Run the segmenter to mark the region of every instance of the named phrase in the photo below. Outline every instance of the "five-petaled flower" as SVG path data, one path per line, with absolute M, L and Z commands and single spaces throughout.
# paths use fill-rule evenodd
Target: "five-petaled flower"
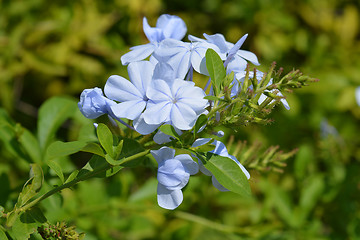
M 150 43 L 142 45 L 137 46 L 130 48 L 131 51 L 125 54 L 121 57 L 121 61 L 123 65 L 127 65 L 131 62 L 139 61 L 144 59 L 151 55 L 157 48 L 160 42 L 166 39 L 175 39 L 180 40 L 186 35 L 187 29 L 185 23 L 182 19 L 177 16 L 164 14 L 157 19 L 156 27 L 150 27 L 145 16 L 143 19 L 143 30 Z
M 193 127 L 199 115 L 205 111 L 205 109 L 208 105 L 208 100 L 204 99 L 206 95 L 204 91 L 200 88 L 195 86 L 195 83 L 179 79 L 175 79 L 171 81 L 167 81 L 160 79 L 152 81 L 151 85 L 147 90 L 146 94 L 149 100 L 146 109 L 143 114 L 144 121 L 148 124 L 156 125 L 157 124 L 168 123 L 181 130 L 188 130 Z
M 157 198 L 159 206 L 171 210 L 176 208 L 182 203 L 183 199 L 183 195 L 181 189 L 188 183 L 190 176 L 195 174 L 198 172 L 199 168 L 198 164 L 187 154 L 182 154 L 175 156 L 175 150 L 167 147 L 163 147 L 158 150 L 152 150 L 151 153 L 157 161 L 158 165 L 158 172 L 157 177 L 158 181 L 157 194 Z

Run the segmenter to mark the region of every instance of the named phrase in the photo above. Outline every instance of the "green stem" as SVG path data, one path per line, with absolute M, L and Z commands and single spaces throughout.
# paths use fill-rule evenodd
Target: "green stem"
M 114 167 L 114 165 L 111 165 L 107 163 L 97 168 L 82 175 L 69 182 L 55 188 L 44 194 L 18 209 L 16 210 L 19 212 L 23 212 L 34 206 L 38 203 L 56 193 L 66 188 L 69 188 L 73 186 L 79 182 L 84 181 L 97 175 Z M 118 165 L 121 165 L 129 161 L 142 157 L 146 155 L 151 151 L 149 150 L 145 150 L 145 151 L 135 154 L 129 157 L 123 159 Z

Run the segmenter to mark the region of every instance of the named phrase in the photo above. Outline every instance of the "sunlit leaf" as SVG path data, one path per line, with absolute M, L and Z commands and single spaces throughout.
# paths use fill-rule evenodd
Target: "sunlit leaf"
M 109 128 L 104 124 L 100 123 L 97 128 L 97 133 L 99 141 L 102 147 L 105 149 L 106 153 L 110 155 L 111 156 L 113 156 L 113 136 Z
M 160 126 L 160 131 L 167 135 L 168 135 L 176 139 L 179 139 L 180 136 L 179 135 L 175 130 L 173 126 L 168 124 L 167 124 Z
M 236 162 L 229 158 L 218 155 L 212 153 L 208 153 L 204 156 L 206 156 L 206 161 L 204 165 L 216 178 L 219 182 L 222 185 L 226 188 L 231 191 L 239 194 L 243 196 L 251 196 L 251 191 L 250 187 L 249 182 L 245 175 L 239 166 Z
M 86 142 L 79 141 L 65 142 L 60 141 L 56 141 L 52 143 L 51 143 L 47 149 L 46 155 L 46 159 L 49 160 L 56 158 L 59 158 L 67 156 L 75 153 L 78 152 L 88 145 L 87 144 Z
M 25 240 L 29 239 L 30 235 L 31 234 L 35 232 L 36 232 L 37 227 L 41 226 L 43 223 L 47 222 L 47 220 L 39 208 L 33 208 L 29 210 L 20 215 L 16 220 L 11 230 L 11 235 L 17 240 Z
M 56 132 L 61 125 L 78 110 L 76 102 L 70 99 L 61 97 L 55 97 L 48 100 L 41 106 L 39 111 L 38 128 L 38 136 L 40 147 L 43 152 L 47 146 L 54 137 Z
M 226 71 L 222 61 L 220 57 L 213 49 L 209 48 L 206 52 L 205 56 L 206 58 L 206 66 L 210 76 L 214 91 L 215 97 L 219 93 L 222 81 L 223 81 L 226 76 Z
M 47 164 L 57 175 L 60 179 L 63 184 L 64 182 L 64 176 L 61 165 L 57 162 L 52 160 L 48 160 L 47 163 Z

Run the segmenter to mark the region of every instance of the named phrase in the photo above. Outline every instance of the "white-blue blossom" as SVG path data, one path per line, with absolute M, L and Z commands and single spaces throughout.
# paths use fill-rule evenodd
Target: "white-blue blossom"
M 234 72 L 240 72 L 245 70 L 247 65 L 247 61 L 249 61 L 255 65 L 260 65 L 257 58 L 255 54 L 249 51 L 244 50 L 240 49 L 249 34 L 246 34 L 238 40 L 239 41 L 235 44 L 228 42 L 223 35 L 218 33 L 213 35 L 209 35 L 204 33 L 204 37 L 206 38 L 206 42 L 216 45 L 220 51 L 221 54 L 219 54 L 222 59 L 225 60 L 224 64 L 227 68 L 227 73 Z M 193 41 L 204 42 L 205 40 L 189 35 L 189 39 Z M 226 58 L 223 57 L 226 56 Z
M 255 65 L 260 65 L 257 58 L 255 54 L 249 51 L 244 50 L 240 49 L 249 34 L 245 34 L 242 38 L 240 38 L 236 44 L 231 43 L 226 41 L 222 34 L 208 35 L 204 33 L 205 38 L 210 42 L 215 44 L 224 51 L 226 51 L 227 57 L 224 64 L 227 68 L 227 73 L 234 72 L 244 71 L 246 68 L 248 61 L 249 61 Z
M 181 189 L 188 183 L 190 176 L 195 174 L 198 172 L 199 168 L 198 164 L 187 154 L 182 154 L 175 156 L 175 150 L 167 147 L 163 147 L 158 150 L 151 150 L 151 153 L 158 163 L 158 167 L 157 180 L 158 178 L 157 197 L 158 203 L 160 207 L 171 210 L 176 208 L 180 205 L 183 200 L 183 195 Z
M 144 121 L 148 124 L 154 125 L 159 124 L 168 123 L 180 130 L 188 130 L 192 128 L 200 114 L 206 111 L 205 109 L 208 105 L 208 100 L 203 99 L 206 95 L 204 91 L 200 88 L 195 86 L 195 83 L 179 79 L 170 80 L 154 79 L 148 88 L 146 94 L 149 100 L 146 109 L 143 114 Z
M 121 57 L 121 61 L 123 65 L 127 65 L 131 62 L 143 60 L 152 54 L 157 48 L 159 44 L 162 40 L 170 38 L 180 40 L 184 37 L 187 31 L 186 25 L 184 21 L 180 17 L 172 15 L 166 14 L 162 14 L 158 19 L 155 27 L 150 27 L 145 16 L 143 19 L 143 30 L 150 43 L 142 45 L 136 46 L 130 48 L 131 51 L 125 54 Z
M 87 118 L 92 119 L 98 118 L 100 116 L 104 114 L 109 114 L 110 116 L 112 115 L 111 106 L 117 104 L 113 101 L 109 99 L 104 96 L 102 90 L 96 87 L 92 89 L 84 89 L 80 96 L 80 100 L 78 104 L 79 109 L 83 115 Z
M 118 101 L 119 103 L 112 105 L 111 109 L 116 118 L 125 118 L 133 120 L 133 125 L 136 131 L 144 135 L 148 134 L 156 130 L 159 125 L 152 125 L 145 123 L 141 114 L 144 110 L 147 104 L 148 99 L 146 95 L 146 91 L 152 81 L 153 73 L 162 74 L 161 70 L 156 72 L 154 64 L 148 61 L 131 62 L 128 66 L 128 73 L 130 81 L 120 76 L 114 75 L 110 76 L 105 85 L 105 89 L 104 89 L 106 96 L 113 100 Z
M 236 162 L 239 167 L 248 179 L 250 179 L 250 175 L 249 173 L 241 163 L 233 156 L 229 154 L 226 147 L 222 142 L 215 140 L 211 144 L 215 146 L 215 149 L 211 151 L 210 152 L 221 156 L 229 158 Z M 198 161 L 199 165 L 199 170 L 203 173 L 208 176 L 212 176 L 212 182 L 213 184 L 218 190 L 223 191 L 229 191 L 225 187 L 220 184 L 216 178 L 209 170 L 205 168 L 201 161 L 200 160 Z M 203 145 L 207 143 L 212 139 L 208 138 L 199 138 L 193 143 L 192 147 L 197 147 Z
M 111 99 L 120 102 L 110 107 L 112 110 L 115 116 L 119 118 L 125 118 L 133 120 L 139 117 L 145 108 L 148 100 L 146 96 L 146 91 L 151 82 L 154 70 L 154 66 L 151 62 L 147 61 L 142 61 L 138 62 L 133 62 L 128 65 L 128 73 L 130 81 L 122 77 L 117 75 L 113 75 L 109 77 L 105 85 L 104 91 L 106 96 Z
M 205 56 L 206 51 L 210 48 L 221 54 L 219 48 L 215 45 L 204 41 L 194 42 L 183 42 L 178 40 L 172 39 L 165 39 L 160 43 L 158 48 L 154 51 L 153 56 L 160 62 L 165 62 L 171 65 L 175 72 L 175 76 L 178 78 L 185 79 L 186 74 L 193 69 L 201 74 L 208 75 Z

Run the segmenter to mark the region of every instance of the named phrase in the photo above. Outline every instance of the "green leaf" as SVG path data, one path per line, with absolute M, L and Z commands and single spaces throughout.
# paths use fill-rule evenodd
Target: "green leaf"
M 90 160 L 80 171 L 77 177 L 83 176 L 84 174 L 88 174 L 89 172 L 93 172 L 94 170 L 99 169 L 105 168 L 109 166 L 109 164 L 104 158 L 97 155 L 94 155 Z M 115 174 L 123 168 L 122 166 L 116 166 L 112 168 L 102 172 L 96 175 L 93 176 L 95 177 L 102 178 L 109 177 Z
M 0 239 L 4 240 L 8 240 L 8 239 L 4 231 L 0 228 Z
M 180 138 L 179 134 L 175 131 L 174 127 L 171 125 L 165 124 L 167 125 L 163 125 L 159 128 L 162 133 L 163 131 L 163 133 L 172 137 L 176 139 L 179 139 Z
M 47 164 L 57 175 L 60 179 L 63 184 L 64 182 L 64 175 L 61 167 L 60 164 L 52 160 L 49 160 L 48 159 Z
M 221 98 L 211 95 L 207 95 L 209 96 L 205 96 L 204 99 L 211 100 L 212 101 L 216 101 L 221 100 Z
M 121 153 L 123 148 L 124 140 L 121 140 L 115 148 L 114 146 L 114 154 L 115 158 L 118 158 L 119 157 Z
M 207 124 L 208 119 L 206 115 L 205 114 L 201 114 L 198 118 L 195 124 L 194 131 L 193 130 L 194 135 L 194 139 L 196 135 L 201 128 L 202 127 Z
M 72 172 L 69 176 L 65 182 L 66 183 L 70 182 L 76 178 L 79 172 L 79 170 L 76 170 Z
M 122 140 L 124 141 L 121 153 L 118 158 L 117 160 L 129 157 L 136 154 L 144 151 L 144 149 L 139 142 L 133 139 L 126 138 Z M 134 167 L 140 164 L 145 157 L 142 158 L 133 160 L 122 164 L 122 166 L 127 167 Z
M 27 203 L 30 199 L 34 197 L 40 189 L 42 185 L 43 181 L 43 174 L 42 170 L 40 166 L 36 164 L 31 164 L 30 167 L 30 178 L 25 184 L 23 188 L 21 193 L 19 194 L 18 201 L 16 205 L 16 207 L 20 207 Z
M 47 222 L 47 220 L 39 208 L 33 208 L 29 210 L 20 215 L 16 220 L 11 230 L 11 234 L 14 239 L 19 240 L 25 240 L 29 239 L 30 235 L 30 234 L 35 233 L 38 227 Z
M 206 52 L 205 56 L 206 58 L 206 66 L 210 76 L 214 91 L 214 95 L 217 96 L 221 89 L 221 84 L 224 79 L 226 76 L 226 71 L 222 61 L 220 57 L 213 49 L 209 48 Z
M 120 144 L 122 145 L 122 148 L 121 152 L 116 159 L 107 154 L 105 157 L 106 161 L 111 165 L 112 165 L 116 166 L 121 164 L 122 167 L 134 167 L 140 164 L 141 163 L 143 158 L 131 160 L 132 161 L 124 162 L 125 157 L 126 158 L 132 156 L 136 154 L 144 151 L 144 148 L 135 140 L 126 138 L 121 140 Z
M 32 162 L 32 160 L 29 156 L 29 155 L 24 153 L 23 149 L 17 140 L 17 138 L 14 127 L 8 124 L 2 124 L 4 125 L 0 125 L 0 139 L 3 143 L 7 151 L 8 151 L 14 156 L 19 159 L 24 159 L 29 162 Z
M 105 149 L 106 153 L 113 157 L 114 156 L 113 151 L 113 136 L 110 130 L 105 124 L 101 123 L 99 123 L 97 129 L 97 133 L 99 141 L 102 147 Z
M 24 128 L 21 127 L 21 134 L 19 134 L 18 139 L 18 140 L 24 148 L 25 150 L 32 160 L 32 162 L 36 163 L 41 164 L 42 160 L 41 151 L 38 141 L 34 135 L 28 130 Z
M 78 152 L 84 148 L 87 144 L 88 143 L 80 141 L 64 142 L 60 141 L 56 141 L 52 143 L 51 143 L 47 149 L 46 156 L 46 160 L 51 160 L 51 159 L 64 157 L 75 153 Z
M 231 159 L 226 157 L 220 156 L 209 152 L 205 155 L 207 160 L 204 165 L 216 178 L 219 182 L 219 183 L 232 192 L 237 193 L 243 196 L 251 196 L 251 191 L 250 186 L 248 180 L 243 172 L 237 163 Z
M 103 150 L 99 144 L 95 143 L 89 143 L 81 149 L 81 151 L 86 152 L 92 153 L 102 157 L 105 157 L 104 151 Z
M 121 161 L 114 160 L 109 154 L 106 154 L 105 156 L 105 160 L 111 165 L 116 166 L 121 164 Z
M 158 180 L 155 178 L 151 178 L 147 180 L 140 189 L 135 192 L 129 197 L 129 201 L 132 202 L 136 202 L 151 198 L 153 198 L 156 193 L 156 189 L 158 184 Z
M 38 136 L 40 148 L 44 151 L 54 136 L 58 128 L 63 124 L 65 120 L 74 115 L 76 111 L 78 111 L 77 103 L 73 100 L 67 98 L 61 97 L 53 97 L 45 102 L 39 109 L 38 132 Z

